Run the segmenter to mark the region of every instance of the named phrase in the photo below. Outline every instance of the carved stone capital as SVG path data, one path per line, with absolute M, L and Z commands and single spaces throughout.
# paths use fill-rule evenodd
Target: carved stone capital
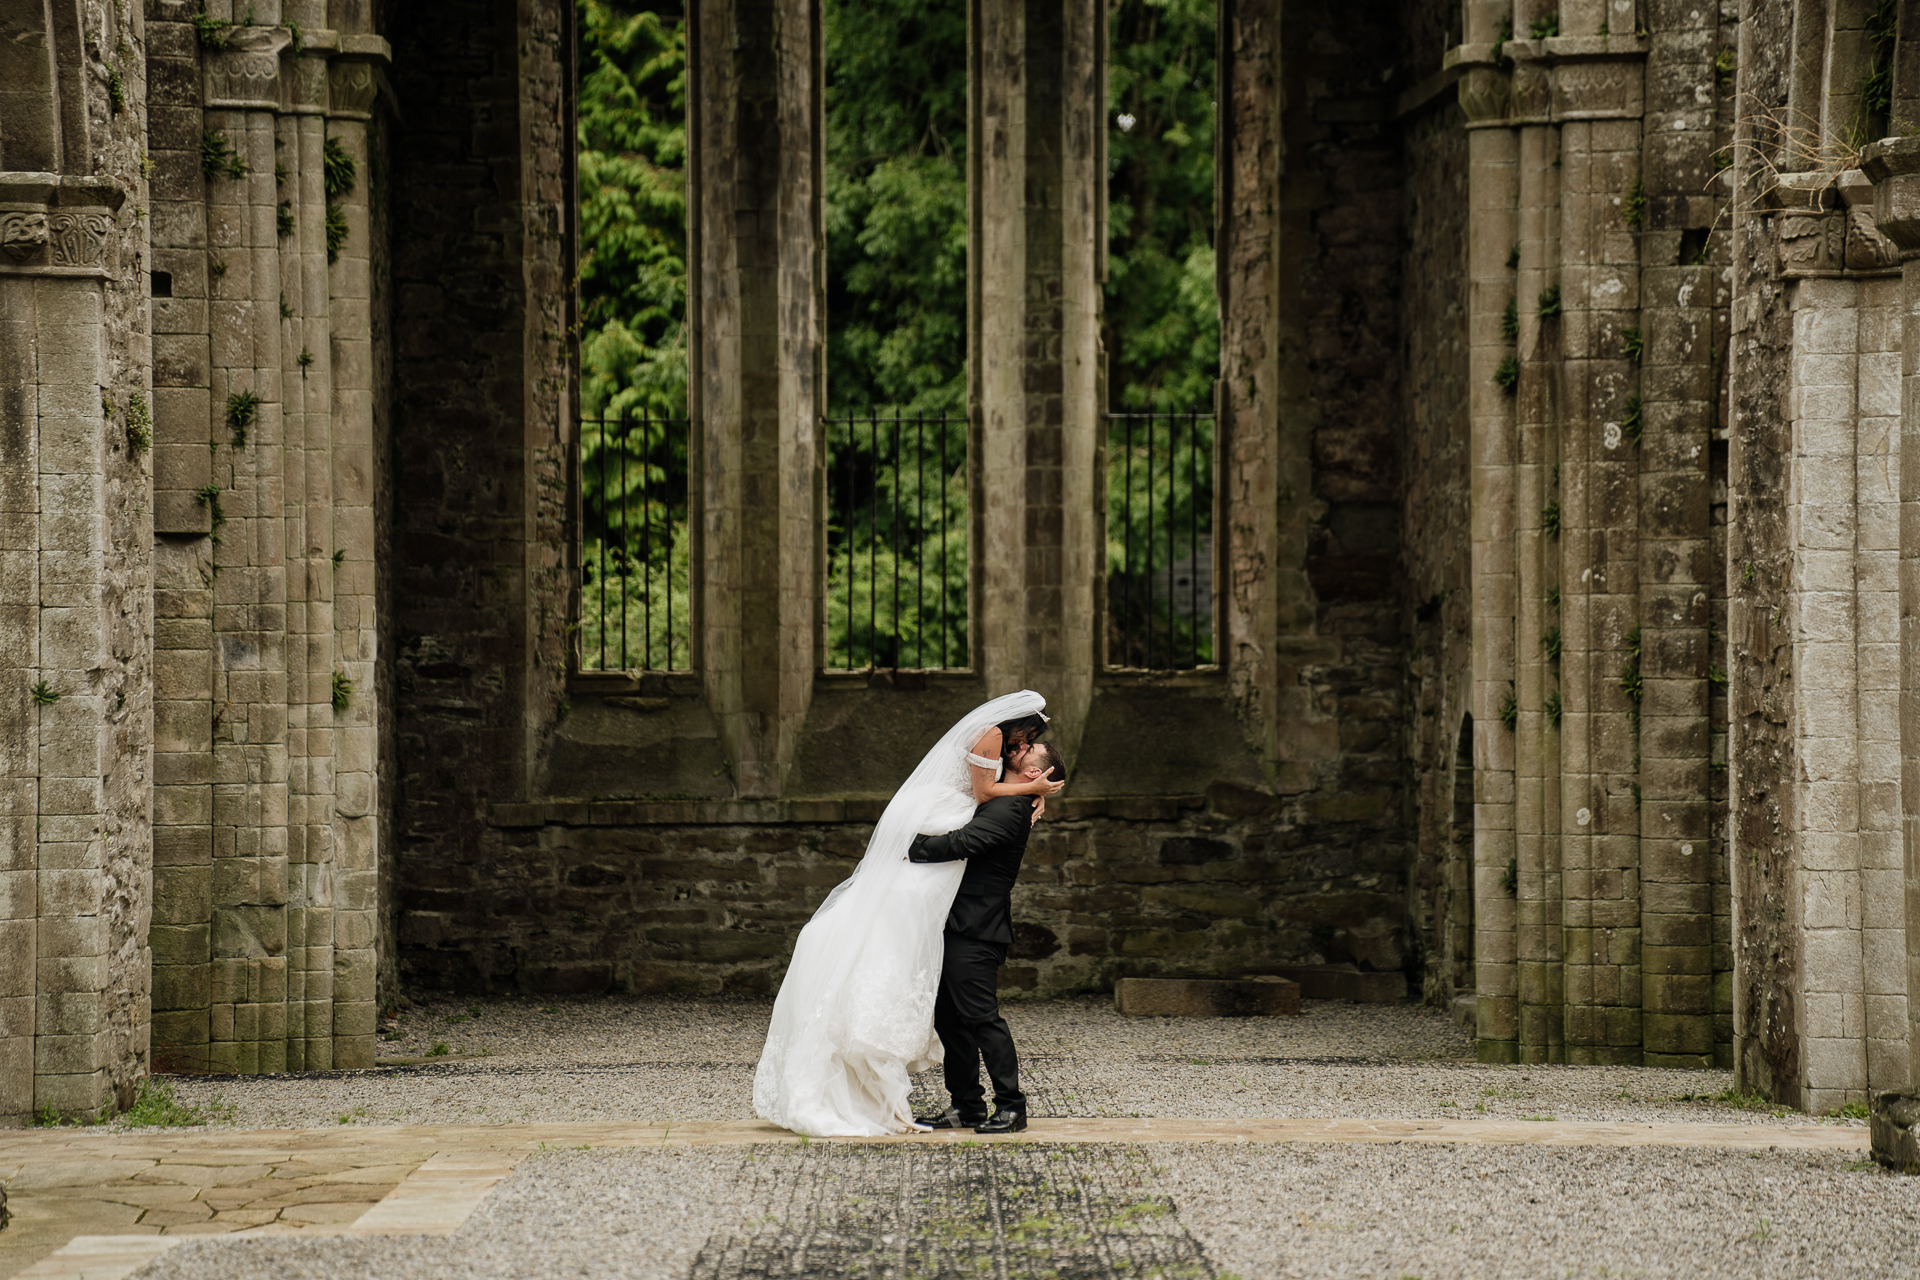
M 1470 128 L 1486 124 L 1504 124 L 1509 113 L 1512 98 L 1509 75 L 1506 71 L 1484 66 L 1473 66 L 1463 75 L 1458 84 L 1459 101 Z
M 108 276 L 115 265 L 115 213 L 125 199 L 125 190 L 109 180 L 34 173 L 0 173 L 0 272 L 14 274 Z
M 1512 108 L 1511 117 L 1514 123 L 1548 123 L 1552 118 L 1554 98 L 1554 68 L 1532 61 L 1516 62 L 1512 77 Z
M 0 212 L 0 251 L 14 262 L 22 262 L 39 253 L 48 240 L 49 235 L 47 215 L 42 211 L 11 210 Z
M 113 221 L 107 214 L 97 209 L 73 211 L 56 211 L 49 216 L 49 244 L 52 250 L 52 265 L 58 267 L 90 269 L 104 268 Z
M 1802 278 L 1844 275 L 1846 263 L 1847 216 L 1838 211 L 1782 216 L 1776 218 L 1774 231 L 1777 271 L 1781 278 Z
M 332 117 L 363 120 L 370 119 L 378 88 L 378 78 L 374 64 L 369 61 L 341 58 L 330 63 L 328 69 L 331 102 L 329 113 Z
M 207 54 L 204 64 L 204 104 L 211 108 L 274 110 L 281 106 L 280 53 L 292 40 L 291 33 L 282 27 L 247 27 L 234 29 L 230 37 L 231 47 L 225 51 Z
M 1879 232 L 1870 208 L 1853 207 L 1847 210 L 1847 231 L 1845 264 L 1850 272 L 1861 273 L 1885 272 L 1898 269 L 1902 256 L 1898 245 Z
M 327 113 L 329 106 L 329 67 L 325 54 L 309 48 L 301 51 L 299 55 L 288 60 L 287 74 L 282 78 L 286 97 L 283 109 L 291 114 L 311 115 Z
M 1865 176 L 1873 181 L 1874 220 L 1878 232 L 1907 253 L 1920 252 L 1920 137 L 1902 137 L 1874 143 L 1867 149 L 1862 167 Z

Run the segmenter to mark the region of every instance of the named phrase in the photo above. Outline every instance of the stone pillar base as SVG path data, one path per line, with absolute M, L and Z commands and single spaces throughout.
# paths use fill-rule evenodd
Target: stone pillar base
M 1920 1091 L 1886 1091 L 1872 1095 L 1870 1119 L 1871 1156 L 1877 1163 L 1894 1171 L 1910 1174 L 1920 1174 Z

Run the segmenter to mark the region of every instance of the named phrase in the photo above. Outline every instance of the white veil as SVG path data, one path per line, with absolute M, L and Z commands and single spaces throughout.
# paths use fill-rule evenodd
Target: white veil
M 818 1136 L 876 1135 L 902 1131 L 911 1124 L 909 1074 L 940 1062 L 943 1052 L 932 1030 L 933 1006 L 942 958 L 944 924 L 965 863 L 913 864 L 905 857 L 915 834 L 947 832 L 966 824 L 975 808 L 965 754 L 985 731 L 996 724 L 1042 710 L 1045 698 L 1025 690 L 990 700 L 963 718 L 936 743 L 888 803 L 853 874 L 831 892 L 801 933 L 776 1002 L 753 1090 L 756 1114 L 795 1131 Z

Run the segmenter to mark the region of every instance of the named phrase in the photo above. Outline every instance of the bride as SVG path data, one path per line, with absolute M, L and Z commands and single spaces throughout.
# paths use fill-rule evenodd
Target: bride
M 944 1058 L 931 1021 L 943 953 L 942 930 L 966 863 L 913 864 L 906 855 L 915 834 L 948 832 L 967 824 L 977 804 L 996 794 L 1054 794 L 1062 784 L 1040 779 L 1026 784 L 1002 781 L 1008 759 L 1016 763 L 1045 729 L 1044 698 L 1029 690 L 993 699 L 970 713 L 941 738 L 889 802 L 854 873 L 831 892 L 801 933 L 776 1002 L 753 1088 L 757 1116 L 811 1136 L 874 1136 L 915 1130 L 909 1106 L 910 1073 L 930 1068 Z

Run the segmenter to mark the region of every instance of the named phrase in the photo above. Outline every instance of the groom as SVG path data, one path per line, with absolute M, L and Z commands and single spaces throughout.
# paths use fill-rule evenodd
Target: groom
M 1019 1132 L 1027 1128 L 1026 1099 L 1019 1087 L 1017 1052 L 997 1002 L 997 975 L 1012 941 L 1010 898 L 1037 812 L 1033 795 L 997 796 L 981 804 L 966 827 L 938 836 L 917 835 L 908 856 L 917 864 L 967 860 L 945 928 L 943 966 L 934 1012 L 934 1027 L 945 1049 L 945 1078 L 952 1105 L 943 1113 L 915 1119 L 930 1128 L 972 1128 L 983 1134 Z M 1059 754 L 1049 743 L 1033 744 L 1012 762 L 1012 772 L 1026 781 L 1046 777 L 1064 784 L 1066 773 Z M 978 1073 L 983 1058 L 993 1084 L 996 1106 L 989 1117 Z

